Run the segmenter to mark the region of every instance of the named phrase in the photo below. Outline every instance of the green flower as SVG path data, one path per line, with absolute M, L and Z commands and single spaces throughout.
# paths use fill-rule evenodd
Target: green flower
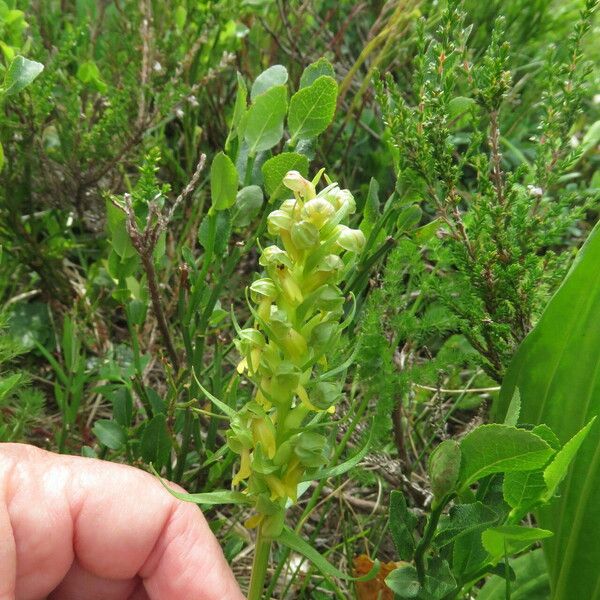
M 347 219 L 355 210 L 355 202 L 350 192 L 332 183 L 317 194 L 315 184 L 292 170 L 284 178 L 284 184 L 295 194 L 267 216 L 268 232 L 275 242 L 263 249 L 259 261 L 265 272 L 249 286 L 251 307 L 254 318 L 253 326 L 238 330 L 237 348 L 242 358 L 237 368 L 255 384 L 254 397 L 237 414 L 227 435 L 229 447 L 241 457 L 240 466 L 233 483 L 244 487 L 245 493 L 253 500 L 256 514 L 248 521 L 247 526 L 261 526 L 263 534 L 275 536 L 282 530 L 286 505 L 297 500 L 298 484 L 327 463 L 330 455 L 327 438 L 311 424 L 315 416 L 333 413 L 341 394 L 340 381 L 324 381 L 321 375 L 329 369 L 327 357 L 334 355 L 342 333 L 342 318 L 345 299 L 338 284 L 352 267 L 353 257 L 341 258 L 343 254 L 358 255 L 366 243 L 362 231 L 347 226 Z

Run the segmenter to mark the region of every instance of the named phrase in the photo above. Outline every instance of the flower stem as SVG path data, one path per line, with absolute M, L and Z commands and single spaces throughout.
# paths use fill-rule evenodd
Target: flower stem
M 250 584 L 248 592 L 247 600 L 261 600 L 266 576 L 271 545 L 271 540 L 264 538 L 259 525 L 257 536 Z

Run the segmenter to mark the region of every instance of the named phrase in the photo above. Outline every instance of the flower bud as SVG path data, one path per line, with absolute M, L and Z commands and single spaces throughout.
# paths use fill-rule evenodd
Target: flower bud
M 346 189 L 342 190 L 337 186 L 327 193 L 326 198 L 332 205 L 336 212 L 344 206 L 346 215 L 353 214 L 356 209 L 354 198 L 350 191 Z
M 232 481 L 233 486 L 239 485 L 239 483 L 250 476 L 252 472 L 250 466 L 250 455 L 248 449 L 244 448 L 241 453 L 241 458 L 240 467 L 238 471 Z
M 298 171 L 290 171 L 284 176 L 283 181 L 284 185 L 289 189 L 300 194 L 305 199 L 312 199 L 315 195 L 315 189 L 312 183 L 304 178 Z
M 238 335 L 240 339 L 240 346 L 250 349 L 254 347 L 262 348 L 265 344 L 265 339 L 261 332 L 254 328 L 247 328 L 239 331 Z
M 291 229 L 291 239 L 293 244 L 300 250 L 304 250 L 316 245 L 319 241 L 319 232 L 315 225 L 307 221 L 301 221 L 293 225 Z
M 324 198 L 317 197 L 305 203 L 302 209 L 302 217 L 313 224 L 317 229 L 321 229 L 326 222 L 332 217 L 335 212 L 335 210 L 331 203 Z
M 277 296 L 277 289 L 272 279 L 268 278 L 262 278 L 253 282 L 250 286 L 251 297 L 253 301 L 257 303 L 262 301 L 264 299 L 275 300 Z
M 348 251 L 356 253 L 360 253 L 364 247 L 366 242 L 365 237 L 362 231 L 358 229 L 352 229 L 344 225 L 338 225 L 337 230 L 337 239 L 336 241 L 339 246 Z
M 284 212 L 290 216 L 294 220 L 300 220 L 301 216 L 301 204 L 298 200 L 294 198 L 290 198 L 283 201 L 279 208 L 280 211 Z
M 313 297 L 315 306 L 321 310 L 326 311 L 335 311 L 340 309 L 344 303 L 344 298 L 342 292 L 336 286 L 330 285 L 325 285 L 318 289 Z
M 282 210 L 275 210 L 269 214 L 267 221 L 268 231 L 270 235 L 274 236 L 279 235 L 283 231 L 289 231 L 293 223 L 292 217 L 286 212 Z
M 292 263 L 289 256 L 285 251 L 274 245 L 264 248 L 259 260 L 259 264 L 266 267 L 277 267 L 281 265 L 292 269 Z
M 269 459 L 273 459 L 276 452 L 276 445 L 275 428 L 270 418 L 266 415 L 262 418 L 254 419 L 252 423 L 252 430 L 255 443 L 260 443 L 263 449 L 266 453 Z

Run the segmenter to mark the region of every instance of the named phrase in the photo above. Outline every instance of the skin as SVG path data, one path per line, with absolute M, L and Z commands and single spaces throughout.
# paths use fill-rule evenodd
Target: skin
M 31 446 L 19 444 L 0 444 L 0 600 L 221 600 L 244 600 L 218 543 L 197 506 L 179 501 L 169 494 L 153 476 L 131 467 L 86 458 L 56 455 Z

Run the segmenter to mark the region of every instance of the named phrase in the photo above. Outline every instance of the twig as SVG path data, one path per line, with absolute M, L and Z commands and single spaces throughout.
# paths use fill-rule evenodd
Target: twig
M 130 193 L 123 196 L 124 204 L 113 200 L 113 204 L 126 214 L 126 229 L 133 245 L 140 257 L 148 282 L 148 287 L 154 313 L 171 363 L 176 373 L 179 369 L 180 362 L 171 337 L 168 323 L 163 309 L 154 261 L 153 253 L 160 235 L 165 231 L 177 208 L 195 189 L 206 160 L 206 155 L 202 154 L 190 182 L 185 187 L 176 199 L 170 209 L 165 214 L 161 213 L 156 203 L 157 197 L 150 201 L 145 227 L 141 231 L 138 225 Z

